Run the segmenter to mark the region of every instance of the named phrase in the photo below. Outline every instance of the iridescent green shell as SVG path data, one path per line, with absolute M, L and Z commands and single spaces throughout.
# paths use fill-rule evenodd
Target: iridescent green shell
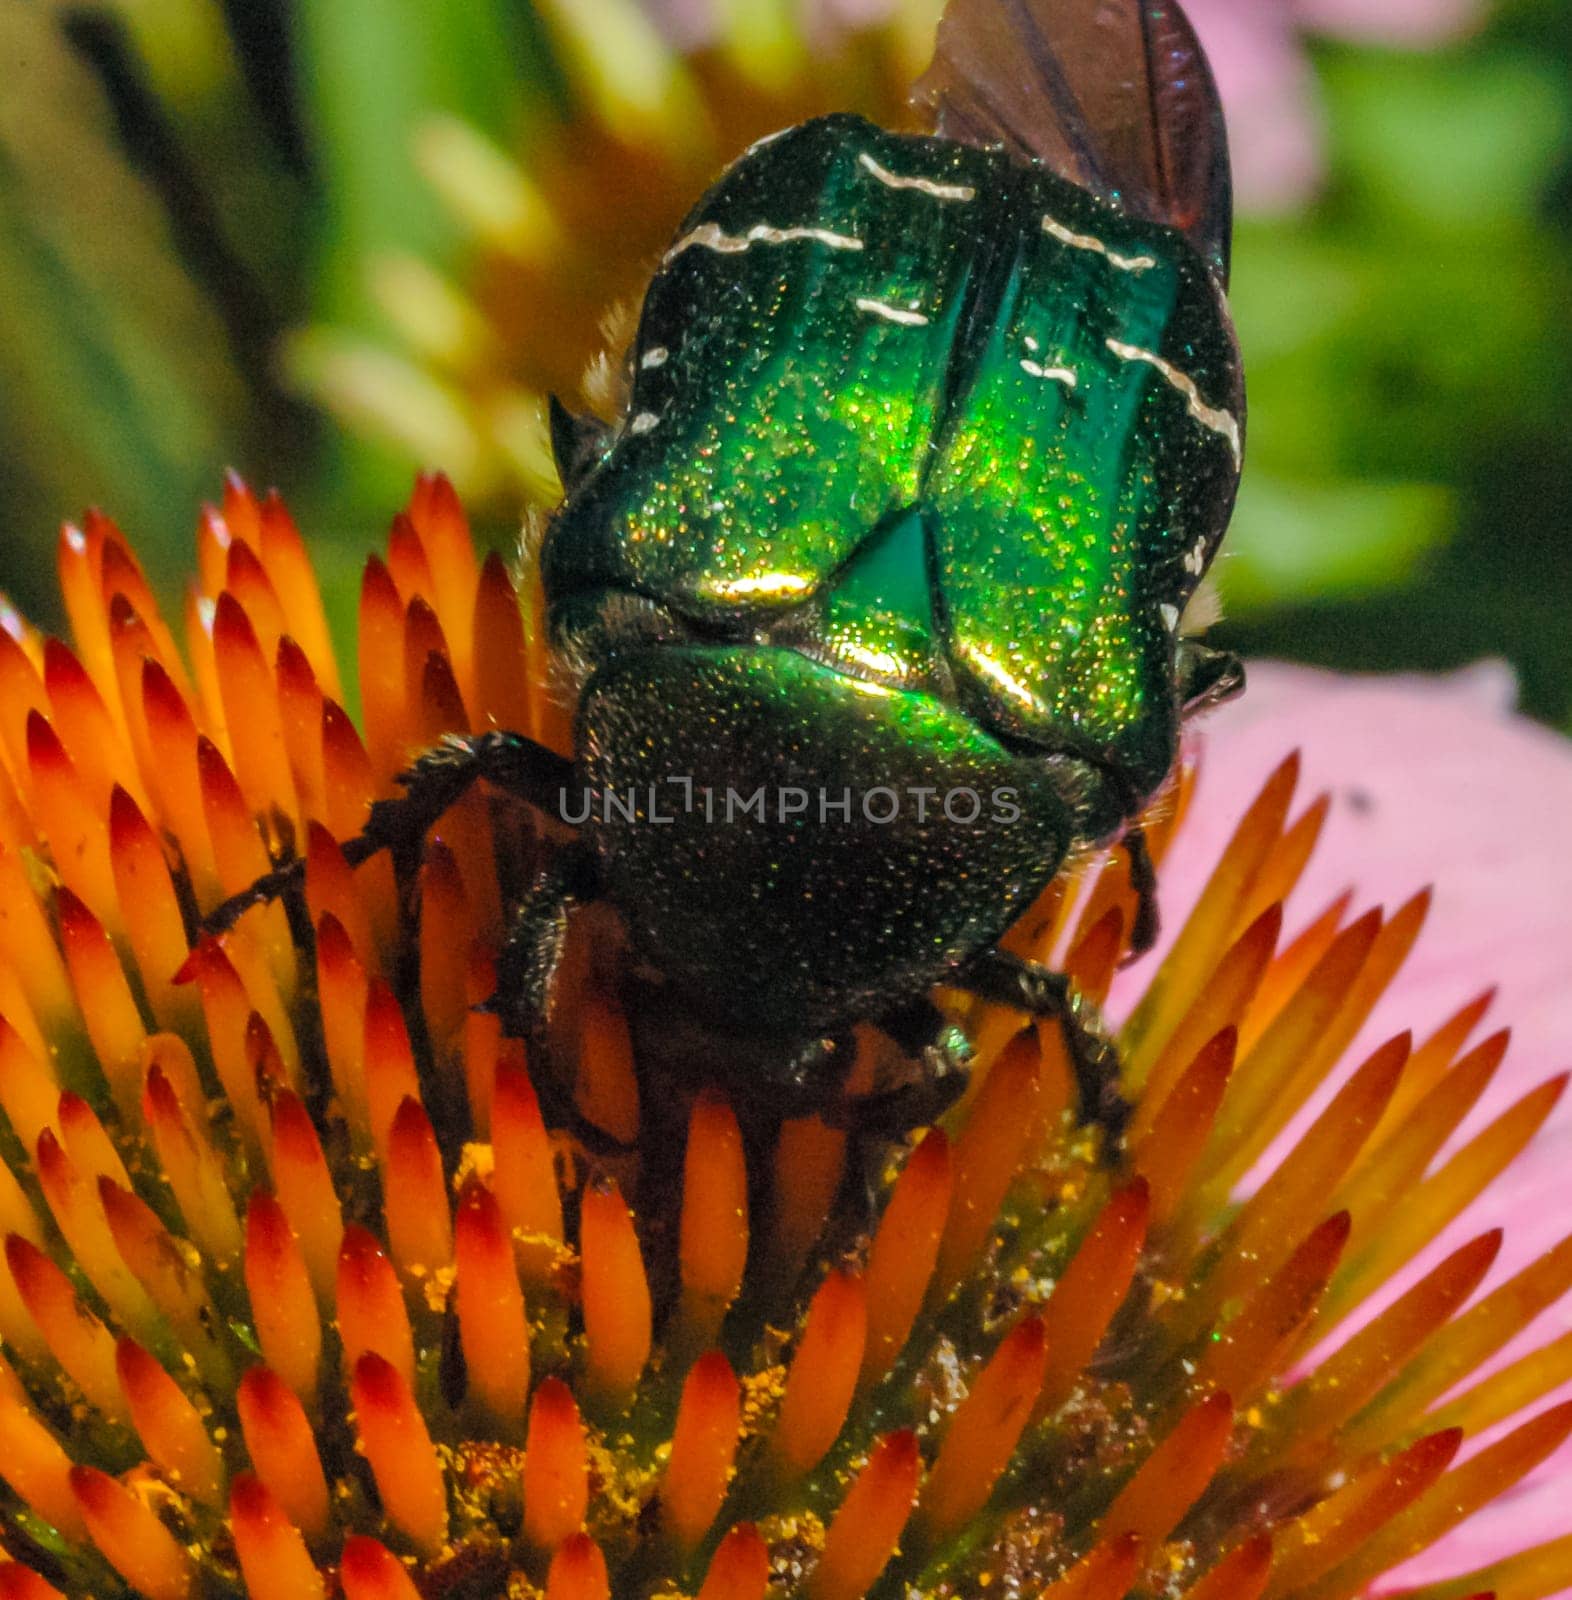
M 812 121 L 756 146 L 711 189 L 688 219 L 651 283 L 635 347 L 632 401 L 617 438 L 551 529 L 544 578 L 560 623 L 587 594 L 646 596 L 710 637 L 782 639 L 855 675 L 938 694 L 1020 747 L 1082 757 L 1138 799 L 1168 773 L 1177 739 L 1176 632 L 1185 604 L 1209 565 L 1231 509 L 1241 456 L 1242 388 L 1236 349 L 1216 278 L 1181 232 L 1130 216 L 1041 167 L 948 140 L 892 134 L 848 115 Z

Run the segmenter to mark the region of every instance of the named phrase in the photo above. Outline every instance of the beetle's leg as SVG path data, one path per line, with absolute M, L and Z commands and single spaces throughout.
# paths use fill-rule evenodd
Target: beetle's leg
M 500 730 L 447 740 L 421 756 L 397 778 L 405 793 L 399 798 L 379 800 L 371 806 L 364 830 L 342 846 L 345 859 L 354 868 L 384 849 L 393 852 L 401 881 L 418 868 L 421 845 L 428 830 L 478 781 L 483 779 L 529 803 L 549 811 L 572 776 L 572 762 L 520 734 Z M 305 863 L 297 856 L 217 907 L 203 921 L 207 933 L 227 931 L 247 909 L 298 890 L 304 881 Z
M 1182 714 L 1186 719 L 1236 698 L 1245 688 L 1245 669 L 1237 654 L 1209 647 L 1192 638 L 1185 638 L 1179 645 L 1177 667 L 1177 686 Z
M 884 1139 L 897 1139 L 942 1117 L 964 1092 L 970 1078 L 972 1047 L 964 1032 L 924 997 L 878 1019 L 878 1026 L 906 1053 L 921 1062 L 921 1077 L 915 1082 L 843 1103 L 834 1119 L 859 1135 L 875 1135 Z
M 762 1078 L 745 1058 L 736 1071 L 717 1072 L 716 1083 L 737 1100 L 744 1100 L 772 1119 L 789 1120 L 816 1114 L 833 1123 L 837 1121 L 835 1112 L 843 1084 L 856 1058 L 856 1041 L 850 1031 L 812 1039 L 802 1045 L 794 1056 L 772 1061 L 772 1075 Z
M 1155 945 L 1160 931 L 1160 914 L 1157 879 L 1144 828 L 1138 825 L 1128 830 L 1122 842 L 1128 857 L 1130 887 L 1136 898 L 1136 915 L 1130 932 L 1128 961 L 1145 954 Z
M 580 845 L 550 851 L 534 875 L 525 898 L 515 908 L 498 957 L 495 995 L 486 1007 L 498 1015 L 507 1034 L 533 1045 L 549 1019 L 553 985 L 565 947 L 569 914 L 574 906 L 597 897 L 594 857 Z
M 527 1048 L 532 1080 L 546 1123 L 564 1128 L 591 1152 L 605 1155 L 626 1153 L 627 1147 L 581 1115 L 567 1086 L 552 1068 L 548 1031 L 554 982 L 564 951 L 571 908 L 598 897 L 598 884 L 594 856 L 580 844 L 553 850 L 533 878 L 525 899 L 515 908 L 497 962 L 496 988 L 492 999 L 481 1008 L 497 1014 L 506 1035 L 523 1040 Z
M 996 948 L 983 953 L 960 974 L 959 986 L 981 998 L 1060 1024 L 1079 1092 L 1084 1117 L 1100 1124 L 1112 1138 L 1121 1134 L 1131 1109 L 1119 1089 L 1119 1063 L 1115 1047 L 1095 1022 L 1065 975 Z
M 788 1111 L 787 1115 L 815 1115 L 847 1135 L 847 1153 L 835 1211 L 836 1228 L 827 1242 L 832 1251 L 851 1247 L 858 1237 L 871 1237 L 879 1224 L 879 1201 L 891 1146 L 918 1129 L 935 1124 L 963 1093 L 972 1072 L 972 1041 L 925 996 L 877 1018 L 876 1026 L 907 1054 L 922 1062 L 922 1074 L 915 1082 L 850 1098 L 843 1086 L 857 1059 L 854 1037 L 841 1038 L 825 1065 L 836 1069 L 836 1086 L 824 1085 L 824 1071 L 816 1074 L 822 1086 L 817 1100 Z

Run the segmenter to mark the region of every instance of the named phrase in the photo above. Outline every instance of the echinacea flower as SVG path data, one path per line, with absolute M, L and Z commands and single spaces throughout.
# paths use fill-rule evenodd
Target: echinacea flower
M 649 1107 L 607 979 L 617 948 L 592 913 L 576 922 L 555 1022 L 580 1112 L 632 1148 L 596 1162 L 546 1123 L 532 1064 L 486 1012 L 503 909 L 535 835 L 530 815 L 496 795 L 474 794 L 432 830 L 410 906 L 381 859 L 351 871 L 340 848 L 410 755 L 446 732 L 497 723 L 562 745 L 563 711 L 548 698 L 534 578 L 476 558 L 453 490 L 425 478 L 365 573 L 356 668 L 363 724 L 351 723 L 306 551 L 282 504 L 233 484 L 199 528 L 198 579 L 176 642 L 118 529 L 97 515 L 61 539 L 61 580 L 74 643 L 43 639 L 9 611 L 0 635 L 0 1226 L 0 1479 L 7 1485 L 0 1595 L 383 1599 L 542 1594 L 549 1600 L 898 1596 L 1335 1600 L 1360 1594 L 1515 1487 L 1572 1435 L 1572 1405 L 1545 1403 L 1570 1370 L 1565 1337 L 1477 1377 L 1525 1323 L 1572 1287 L 1572 1244 L 1555 1244 L 1479 1293 L 1504 1245 L 1501 1229 L 1472 1230 L 1391 1299 L 1399 1274 L 1518 1168 L 1565 1080 L 1518 1087 L 1498 1112 L 1453 1138 L 1501 1074 L 1503 1038 L 1475 1040 L 1486 974 L 1465 974 L 1454 1012 L 1345 1056 L 1403 967 L 1427 911 L 1423 893 L 1386 915 L 1341 897 L 1285 932 L 1284 903 L 1313 857 L 1326 803 L 1295 809 L 1296 759 L 1282 760 L 1255 797 L 1211 794 L 1208 815 L 1244 810 L 1194 902 L 1167 906 L 1177 932 L 1118 1030 L 1132 1123 L 1118 1145 L 1077 1124 L 1059 1035 L 992 1007 L 971 1010 L 977 1085 L 951 1117 L 876 1160 L 870 1213 L 844 1132 L 812 1116 L 760 1135 L 713 1087 Z M 1118 850 L 1061 880 L 1010 936 L 1102 1002 L 1124 954 L 1133 901 Z M 1572 1582 L 1565 1537 L 1415 1593 L 1531 1600 Z M 196 938 L 199 914 L 294 850 L 308 861 L 304 905 L 256 907 L 225 937 Z M 1150 824 L 1159 856 L 1185 831 L 1194 782 L 1187 765 Z

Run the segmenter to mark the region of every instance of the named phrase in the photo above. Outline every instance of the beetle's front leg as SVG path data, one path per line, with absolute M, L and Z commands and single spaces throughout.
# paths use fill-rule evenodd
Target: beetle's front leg
M 478 781 L 484 780 L 528 803 L 549 811 L 572 776 L 572 762 L 521 734 L 494 729 L 484 734 L 451 738 L 421 755 L 397 780 L 405 794 L 373 803 L 362 832 L 342 845 L 344 858 L 354 868 L 384 849 L 392 852 L 402 882 L 418 867 L 422 843 L 428 830 Z M 286 862 L 216 908 L 203 921 L 204 932 L 219 933 L 231 928 L 246 910 L 300 890 L 304 882 L 305 862 L 300 857 Z
M 625 1154 L 627 1148 L 581 1114 L 566 1083 L 552 1067 L 549 1033 L 554 984 L 564 953 L 571 909 L 599 896 L 596 860 L 585 846 L 574 844 L 551 852 L 535 875 L 524 900 L 515 909 L 498 959 L 495 995 L 482 1008 L 497 1014 L 505 1034 L 523 1041 L 527 1048 L 531 1079 L 547 1123 L 564 1128 L 591 1152 L 604 1155 Z
M 1119 1088 L 1119 1062 L 1115 1045 L 1087 1015 L 1087 1009 L 1065 975 L 995 947 L 975 959 L 960 975 L 959 986 L 983 999 L 1059 1023 L 1078 1088 L 1084 1117 L 1101 1125 L 1112 1139 L 1120 1136 L 1131 1111 Z

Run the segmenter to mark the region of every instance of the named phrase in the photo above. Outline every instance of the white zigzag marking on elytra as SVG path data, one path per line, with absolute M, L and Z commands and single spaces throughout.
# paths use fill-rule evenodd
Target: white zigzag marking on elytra
M 883 302 L 865 297 L 858 297 L 855 302 L 856 308 L 893 323 L 909 326 L 925 326 L 930 322 L 929 317 L 920 312 L 893 306 Z
M 1202 396 L 1194 380 L 1157 353 L 1108 337 L 1107 348 L 1122 359 L 1144 363 L 1154 368 L 1177 390 L 1185 397 L 1191 416 L 1204 427 L 1222 436 L 1229 444 L 1237 467 L 1242 461 L 1242 446 L 1238 419 L 1228 410 L 1211 406 Z
M 859 251 L 865 247 L 861 239 L 814 227 L 777 227 L 767 224 L 756 224 L 743 234 L 727 234 L 717 223 L 709 222 L 700 225 L 684 236 L 667 252 L 664 260 L 668 264 L 688 249 L 697 246 L 722 254 L 741 254 L 757 243 L 782 244 L 797 241 L 814 241 L 836 250 Z
M 1155 267 L 1159 264 L 1157 258 L 1150 255 L 1125 256 L 1113 251 L 1101 240 L 1093 236 L 1076 232 L 1050 215 L 1042 217 L 1042 229 L 1056 239 L 1070 247 L 1101 254 L 1117 269 L 1138 274 Z
M 893 189 L 919 191 L 941 201 L 965 203 L 975 199 L 977 190 L 971 185 L 947 184 L 924 177 L 914 177 L 897 174 L 884 167 L 870 154 L 864 152 L 859 155 L 860 164 L 885 186 Z

